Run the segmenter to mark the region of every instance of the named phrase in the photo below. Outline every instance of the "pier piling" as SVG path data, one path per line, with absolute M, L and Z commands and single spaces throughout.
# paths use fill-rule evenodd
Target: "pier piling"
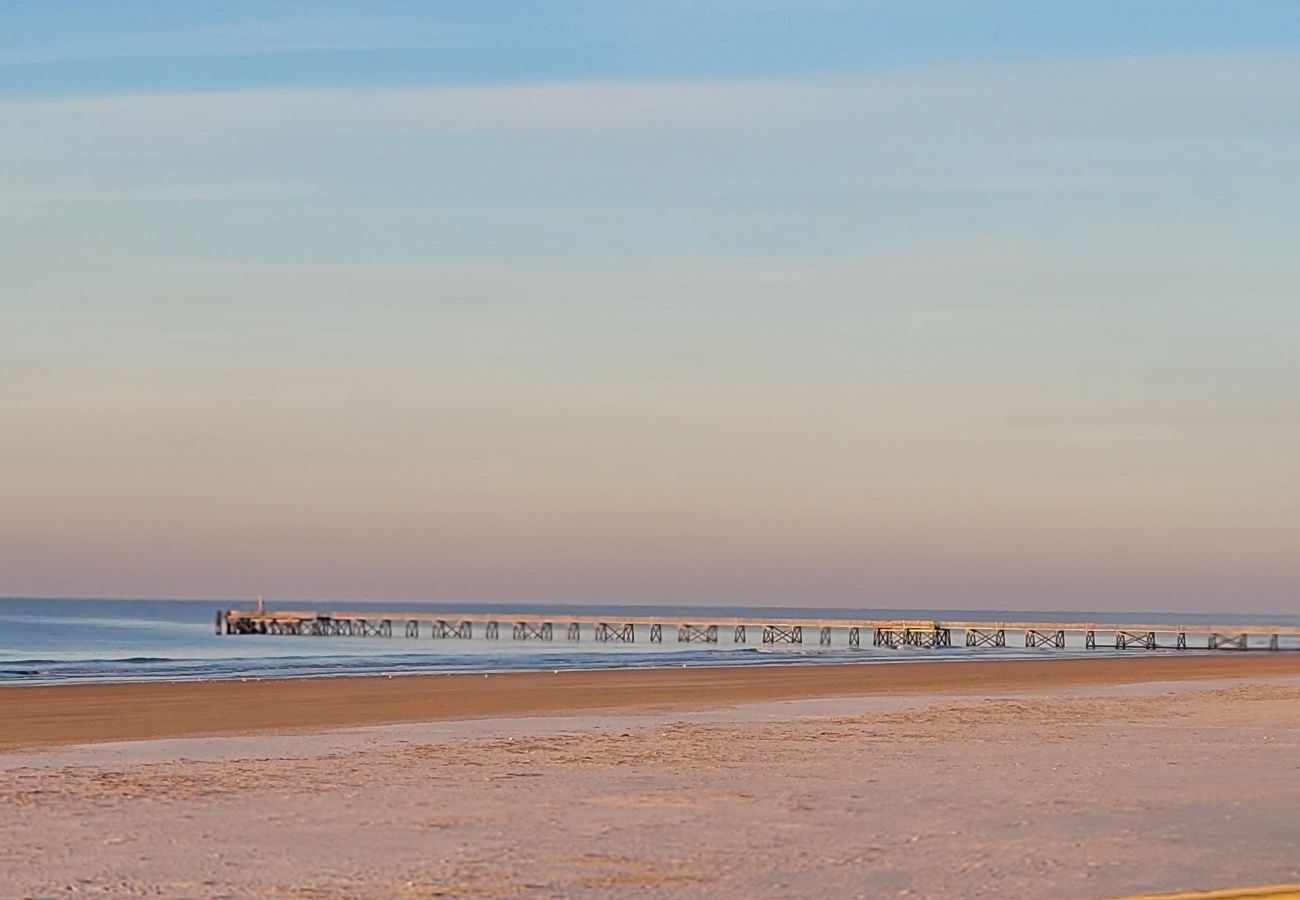
M 802 644 L 802 626 L 764 625 L 762 636 L 762 642 L 766 644 L 788 643 L 793 644 Z
M 1122 650 L 1134 647 L 1151 650 L 1157 648 L 1155 632 L 1149 632 L 1137 633 L 1125 630 L 1121 630 L 1116 633 L 1115 647 Z
M 630 624 L 613 625 L 602 622 L 596 624 L 595 633 L 596 642 L 610 642 L 631 643 L 635 642 L 635 632 L 634 625 Z
M 1006 647 L 1005 629 L 990 629 L 968 628 L 965 634 L 965 646 L 970 647 L 990 646 L 990 647 Z
M 680 624 L 678 630 L 678 642 L 683 643 L 709 643 L 716 644 L 718 640 L 718 630 L 716 625 L 705 626 L 701 627 L 693 624 Z
M 1025 630 L 1025 648 L 1039 647 L 1062 648 L 1066 647 L 1065 630 L 1046 631 L 1035 627 Z
M 950 648 L 953 629 L 962 629 L 966 648 L 1005 647 L 1007 631 L 1022 631 L 1026 648 L 1065 649 L 1068 635 L 1082 635 L 1084 648 L 1097 650 L 1099 632 L 1120 651 L 1158 651 L 1158 635 L 1173 635 L 1175 642 L 1169 649 L 1189 650 L 1194 635 L 1196 649 L 1246 651 L 1252 642 L 1273 652 L 1300 650 L 1300 625 L 1175 625 L 905 620 L 785 619 L 721 618 L 680 623 L 677 628 L 678 643 L 718 644 L 721 628 L 732 628 L 734 646 L 746 644 L 750 627 L 759 628 L 763 645 L 802 644 L 804 628 L 816 628 L 820 647 L 835 646 L 837 630 L 844 629 L 848 647 L 861 649 L 863 628 L 872 630 L 874 648 Z M 482 639 L 499 640 L 501 621 L 511 622 L 514 641 L 552 641 L 556 620 L 560 621 L 569 642 L 580 642 L 582 629 L 590 624 L 597 642 L 635 644 L 639 628 L 647 628 L 650 644 L 663 644 L 663 619 L 658 616 L 615 620 L 579 612 L 550 621 L 524 612 L 518 615 L 467 612 L 429 619 L 433 639 L 473 639 L 476 624 L 482 624 Z M 324 637 L 393 637 L 393 620 L 402 624 L 406 638 L 419 638 L 422 621 L 410 614 L 256 610 L 218 610 L 213 621 L 216 635 L 246 635 Z
M 1248 649 L 1248 635 L 1244 633 L 1233 635 L 1228 635 L 1217 633 L 1210 633 L 1206 647 L 1211 650 L 1219 649 L 1244 651 Z

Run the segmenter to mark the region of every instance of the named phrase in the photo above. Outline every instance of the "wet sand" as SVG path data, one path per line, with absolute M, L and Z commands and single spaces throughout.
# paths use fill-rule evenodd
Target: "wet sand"
M 884 695 L 987 694 L 1011 690 L 1095 686 L 1203 679 L 1252 678 L 1300 675 L 1300 653 L 1223 653 L 1216 655 L 1157 656 L 845 665 L 777 666 L 460 675 L 0 688 L 0 750 L 85 743 L 199 736 L 315 732 L 372 725 L 511 716 L 570 715 L 597 711 L 677 712 L 769 701 Z

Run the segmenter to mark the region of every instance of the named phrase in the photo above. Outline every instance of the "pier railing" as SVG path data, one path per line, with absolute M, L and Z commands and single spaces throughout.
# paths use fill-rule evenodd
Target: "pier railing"
M 247 635 L 432 638 L 442 640 L 501 640 L 504 634 L 517 641 L 553 641 L 631 644 L 663 644 L 666 624 L 679 643 L 744 645 L 748 643 L 861 647 L 868 641 L 875 647 L 945 648 L 953 646 L 955 634 L 967 648 L 1083 649 L 1112 648 L 1119 650 L 1197 649 L 1214 650 L 1300 650 L 1300 627 L 1226 623 L 1189 625 L 1029 621 L 871 620 L 771 617 L 709 617 L 664 615 L 612 616 L 581 613 L 542 616 L 535 612 L 489 613 L 331 612 L 257 609 L 217 611 L 216 634 Z

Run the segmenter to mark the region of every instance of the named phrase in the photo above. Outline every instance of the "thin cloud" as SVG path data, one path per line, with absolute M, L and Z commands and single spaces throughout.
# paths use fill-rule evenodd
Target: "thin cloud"
M 1300 61 L 1271 54 L 1199 54 L 1179 56 L 930 68 L 903 72 L 780 79 L 631 82 L 602 81 L 454 87 L 255 89 L 251 90 L 136 93 L 118 96 L 0 101 L 0 121 L 10 141 L 70 121 L 106 126 L 119 121 L 122 134 L 157 129 L 149 138 L 184 137 L 194 129 L 233 137 L 268 131 L 365 132 L 378 127 L 407 131 L 531 131 L 540 133 L 637 134 L 668 128 L 694 130 L 742 129 L 751 134 L 778 131 L 816 120 L 841 132 L 912 131 L 935 121 L 949 128 L 985 128 L 1007 136 L 1038 134 L 1049 128 L 1065 129 L 1070 137 L 1096 135 L 1101 128 L 1132 135 L 1177 133 L 1198 136 L 1217 133 L 1244 140 L 1259 132 L 1300 134 L 1277 115 L 1300 98 Z M 1219 119 L 1204 116 L 1205 104 L 1218 104 Z
M 0 48 L 0 67 L 48 63 L 147 58 L 198 57 L 439 48 L 463 45 L 471 35 L 467 26 L 414 17 L 407 19 L 368 17 L 341 17 L 336 14 L 326 17 L 263 17 L 212 23 L 190 27 L 137 32 L 106 38 L 51 41 L 30 46 Z
M 1178 202 L 1190 202 L 1226 183 L 1236 192 L 1293 190 L 1299 129 L 1285 112 L 1300 104 L 1300 62 L 1263 55 L 1213 55 L 928 70 L 910 73 L 777 80 L 664 83 L 572 83 L 499 86 L 194 92 L 0 102 L 0 154 L 7 160 L 0 195 L 7 205 L 124 199 L 139 185 L 142 201 L 189 184 L 312 182 L 342 201 L 430 198 L 432 208 L 468 223 L 493 209 L 514 208 L 516 226 L 531 213 L 551 219 L 556 206 L 602 210 L 651 207 L 704 219 L 724 213 L 760 227 L 771 215 L 819 209 L 830 215 L 886 206 L 961 212 L 991 196 L 1027 205 L 1054 192 L 1122 205 L 1121 192 L 1178 191 Z

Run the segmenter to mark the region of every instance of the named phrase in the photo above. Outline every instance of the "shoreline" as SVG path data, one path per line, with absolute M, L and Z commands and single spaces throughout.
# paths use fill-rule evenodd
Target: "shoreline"
M 614 712 L 661 712 L 698 711 L 747 703 L 856 696 L 926 694 L 987 694 L 1018 689 L 1134 684 L 1143 682 L 1300 676 L 1300 654 L 1021 660 L 901 663 L 888 665 L 820 665 L 591 670 L 494 674 L 464 674 L 262 680 L 4 687 L 0 692 L 0 752 L 67 745 L 169 738 L 318 732 L 378 725 L 505 717 Z

